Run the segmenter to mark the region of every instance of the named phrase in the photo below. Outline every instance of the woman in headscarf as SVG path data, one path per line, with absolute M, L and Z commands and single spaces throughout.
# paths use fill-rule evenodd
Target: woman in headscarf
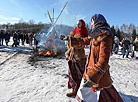
M 77 48 L 72 47 L 68 41 L 67 48 L 68 46 L 68 49 L 65 54 L 66 58 L 68 61 L 69 70 L 68 73 L 69 75 L 68 88 L 73 90 L 72 91 L 72 92 L 67 93 L 66 96 L 70 97 L 72 96 L 76 96 L 76 94 L 80 85 L 81 80 L 85 69 L 85 64 L 86 60 L 84 47 L 85 47 L 84 45 L 80 46 Z M 77 21 L 77 26 L 71 31 L 69 36 L 72 37 L 79 38 L 88 37 L 88 32 L 85 26 L 85 24 L 84 20 L 81 19 Z
M 109 67 L 110 69 L 109 63 L 109 59 L 112 48 L 113 42 L 113 34 L 111 31 L 110 27 L 107 22 L 103 15 L 99 14 L 95 14 L 91 19 L 92 25 L 92 30 L 90 34 L 91 38 L 78 38 L 70 37 L 69 40 L 71 46 L 76 48 L 80 46 L 88 45 L 88 44 L 90 45 L 88 57 L 86 63 L 86 68 L 81 82 L 80 89 L 79 89 L 76 97 L 78 101 L 93 102 L 98 102 L 96 101 L 103 102 L 123 102 L 122 98 L 121 98 L 116 90 L 112 84 L 112 80 L 110 76 L 110 74 Z M 100 95 L 97 94 L 101 93 L 100 94 Z
M 134 55 L 136 58 L 137 60 L 138 58 L 138 35 L 135 39 L 133 44 L 134 48 Z

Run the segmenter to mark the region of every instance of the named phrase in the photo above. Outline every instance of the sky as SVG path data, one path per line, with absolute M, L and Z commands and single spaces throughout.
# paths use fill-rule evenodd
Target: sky
M 84 19 L 85 22 L 90 24 L 91 18 L 94 14 L 103 14 L 107 20 L 107 21 L 109 24 L 110 25 L 115 25 L 122 26 L 120 25 L 125 24 L 129 25 L 131 23 L 136 25 L 137 27 L 138 25 L 138 11 L 137 13 L 138 8 L 137 3 L 138 5 L 138 0 L 1 0 L 0 3 L 0 24 L 9 23 L 13 24 L 16 23 L 17 23 L 22 20 L 23 21 L 28 22 L 28 21 L 33 19 L 35 22 L 36 23 L 42 22 L 43 23 L 50 23 L 49 17 L 47 13 L 47 11 L 48 9 L 50 14 L 53 18 L 53 7 L 55 12 L 54 14 L 54 18 L 56 19 L 67 1 L 68 3 L 63 12 L 59 18 L 57 22 L 57 24 L 64 24 L 73 26 L 76 25 L 78 19 Z

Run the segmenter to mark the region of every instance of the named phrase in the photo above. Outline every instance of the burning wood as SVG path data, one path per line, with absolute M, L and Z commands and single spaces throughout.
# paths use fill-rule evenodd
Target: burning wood
M 55 51 L 53 50 L 55 49 L 47 49 L 37 48 L 33 48 L 33 49 L 30 54 L 30 55 L 34 57 L 37 56 L 43 56 L 48 57 L 52 56 L 53 57 L 58 55 L 59 54 Z
M 28 64 L 35 65 L 33 64 L 37 61 L 46 61 L 50 58 L 56 58 L 54 57 L 58 58 L 62 58 L 63 54 L 62 56 L 63 53 L 62 52 L 58 52 L 53 49 L 43 49 L 39 47 L 36 47 L 35 49 L 34 47 L 30 54 L 31 56 L 30 55 L 28 62 L 30 63 Z
M 43 56 L 47 57 L 52 56 L 57 56 L 57 52 L 52 49 L 48 50 L 43 50 L 39 52 L 38 53 L 39 56 Z

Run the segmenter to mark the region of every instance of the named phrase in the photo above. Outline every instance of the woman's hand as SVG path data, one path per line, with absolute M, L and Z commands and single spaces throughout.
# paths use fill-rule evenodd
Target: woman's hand
M 60 35 L 60 39 L 63 40 L 68 40 L 70 38 L 68 36 L 64 35 Z
M 94 85 L 85 79 L 84 82 L 83 87 L 92 87 Z
M 63 40 L 65 37 L 65 35 L 60 35 L 60 39 Z

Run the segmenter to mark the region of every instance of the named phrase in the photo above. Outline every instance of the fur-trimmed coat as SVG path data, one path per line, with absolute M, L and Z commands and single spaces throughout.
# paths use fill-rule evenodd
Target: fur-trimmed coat
M 138 41 L 136 43 L 135 41 L 133 45 L 134 47 L 134 51 L 138 51 Z
M 92 39 L 92 40 L 87 37 L 85 38 L 78 38 L 70 37 L 69 40 L 72 47 L 78 48 L 79 46 L 88 45 L 88 44 L 90 45 L 89 50 L 90 50 L 88 56 L 86 64 L 86 68 L 84 73 L 83 76 L 84 80 L 85 78 L 94 84 L 98 86 L 99 89 L 105 88 L 109 87 L 112 83 L 112 82 L 109 71 L 109 65 L 108 65 L 110 54 L 112 47 L 113 39 L 108 31 L 100 31 L 96 37 Z
M 70 60 L 74 62 L 85 62 L 86 60 L 84 47 L 86 46 L 84 45 L 79 46 L 76 48 L 72 47 L 70 44 L 70 42 L 68 42 L 67 46 L 68 50 L 65 52 L 65 56 L 67 56 L 69 60 Z M 70 37 L 74 37 L 75 33 L 74 34 L 74 30 L 73 29 L 70 33 Z M 75 37 L 76 38 L 80 38 L 80 36 L 78 35 L 76 36 Z

